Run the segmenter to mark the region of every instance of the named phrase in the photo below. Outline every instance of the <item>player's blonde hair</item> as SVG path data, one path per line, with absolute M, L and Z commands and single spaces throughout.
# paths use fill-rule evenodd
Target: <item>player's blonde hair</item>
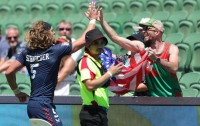
M 27 43 L 27 45 L 28 49 L 32 50 L 37 49 L 46 49 L 53 45 L 55 42 L 54 34 L 53 36 L 50 32 L 50 31 L 52 27 L 51 26 L 49 23 L 42 21 L 37 21 L 37 22 L 33 24 L 28 32 L 26 33 L 25 40 Z

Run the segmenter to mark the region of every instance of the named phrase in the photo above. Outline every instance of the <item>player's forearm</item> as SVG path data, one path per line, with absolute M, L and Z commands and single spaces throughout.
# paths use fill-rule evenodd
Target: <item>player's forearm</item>
M 65 75 L 61 74 L 58 75 L 57 85 L 59 85 L 64 80 L 64 77 Z M 67 75 L 66 76 L 67 76 Z
M 14 61 L 9 67 L 6 71 L 5 73 L 8 83 L 10 86 L 12 90 L 13 90 L 17 89 L 18 85 L 17 87 L 16 78 L 16 72 L 24 66 L 19 62 L 18 61 Z
M 11 63 L 10 62 L 6 62 L 2 64 L 0 68 L 0 72 L 2 72 L 6 70 L 7 68 L 8 70 L 8 66 L 9 67 Z
M 14 90 L 18 88 L 18 86 L 16 82 L 16 78 L 15 73 L 11 72 L 13 73 L 9 73 L 8 72 L 4 73 L 6 74 L 7 81 L 10 86 L 12 90 Z
M 60 84 L 66 77 L 70 75 L 70 72 L 69 71 L 61 70 L 58 75 L 58 79 L 57 83 Z M 68 67 L 69 67 L 69 66 L 68 65 Z
M 60 83 L 68 76 L 74 71 L 76 66 L 76 62 L 74 60 L 70 55 L 69 57 L 65 59 L 63 66 L 60 70 L 58 74 L 58 83 L 57 81 L 58 85 Z

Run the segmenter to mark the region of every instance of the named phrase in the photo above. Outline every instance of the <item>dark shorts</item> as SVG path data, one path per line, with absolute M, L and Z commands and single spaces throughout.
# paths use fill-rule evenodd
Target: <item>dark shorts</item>
M 90 105 L 92 106 L 83 106 L 79 115 L 80 121 L 81 126 L 108 126 L 107 110 L 107 109 L 103 107 L 98 107 L 94 106 Z
M 42 119 L 47 121 L 51 124 L 53 125 L 51 126 L 62 126 L 62 123 L 59 117 L 56 113 L 55 108 L 55 106 L 50 99 L 46 98 L 36 98 L 32 99 L 29 99 L 28 105 L 27 107 L 27 111 L 29 118 L 37 118 Z

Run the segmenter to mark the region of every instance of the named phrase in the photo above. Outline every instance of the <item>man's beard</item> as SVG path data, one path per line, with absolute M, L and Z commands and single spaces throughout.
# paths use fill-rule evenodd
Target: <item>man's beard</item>
M 152 42 L 150 41 L 152 40 L 149 40 L 144 42 L 145 47 L 150 47 Z
M 9 43 L 10 47 L 13 48 L 17 46 L 18 42 L 12 42 L 14 43 Z

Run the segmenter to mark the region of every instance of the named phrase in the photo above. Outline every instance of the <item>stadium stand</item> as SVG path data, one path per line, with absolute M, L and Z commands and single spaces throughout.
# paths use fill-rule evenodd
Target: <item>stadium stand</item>
M 136 27 L 138 27 L 138 24 L 131 21 L 128 21 L 124 23 L 122 27 L 123 33 L 124 38 L 125 37 L 130 35 L 134 33 L 136 31 Z
M 111 8 L 109 3 L 104 1 L 97 1 L 96 5 L 100 7 L 101 9 L 102 7 L 103 12 L 106 13 L 111 11 Z
M 45 7 L 46 6 L 48 6 L 46 5 L 55 1 L 56 0 L 38 0 L 38 2 L 36 3 L 38 3 Z
M 194 24 L 191 20 L 183 19 L 185 20 L 181 20 L 179 21 L 178 32 L 180 32 L 184 34 L 184 36 L 188 36 L 190 33 L 194 33 L 196 29 L 195 28 Z
M 104 15 L 105 19 L 109 22 L 110 21 L 116 21 L 117 14 L 112 12 L 108 12 L 104 13 Z
M 191 46 L 191 50 L 193 50 L 194 46 L 194 44 L 200 42 L 199 38 L 200 34 L 200 33 L 196 32 L 198 33 L 192 33 L 184 38 L 183 41 L 183 43 L 187 43 Z
M 86 1 L 82 1 L 84 2 L 81 2 L 78 9 L 81 11 L 79 12 L 86 12 L 88 7 L 88 2 Z
M 12 12 L 12 8 L 8 5 L 4 4 L 1 4 L 0 7 L 0 16 L 1 18 L 0 23 L 2 27 L 3 34 L 4 34 L 5 26 L 5 24 L 9 18 L 9 16 L 10 16 Z
M 179 79 L 181 79 L 183 74 L 184 74 L 182 71 L 178 71 L 176 74 L 179 81 L 181 80 Z
M 191 60 L 189 64 L 189 71 L 199 71 L 194 69 L 197 69 L 195 68 L 200 69 L 198 68 L 199 66 L 199 57 L 198 59 L 199 53 L 198 48 L 199 48 L 198 45 L 200 44 L 198 44 L 200 41 L 199 39 L 200 33 L 192 33 L 186 37 L 183 41 L 182 43 L 188 43 L 186 44 L 190 46 L 190 51 L 187 53 L 191 53 L 190 58 L 191 56 Z M 195 47 L 196 45 L 197 47 Z M 179 53 L 181 53 L 180 51 Z
M 107 23 L 119 34 L 122 34 L 122 27 L 120 23 L 116 21 L 111 21 Z
M 67 16 L 72 14 L 79 13 L 77 12 L 78 10 L 76 4 L 72 2 L 64 2 L 66 3 L 62 3 L 64 4 L 60 6 L 62 6 L 61 9 L 61 14 L 62 12 L 64 16 Z
M 80 95 L 80 88 L 79 84 L 71 84 L 70 87 L 70 93 L 68 94 L 73 95 Z
M 12 10 L 11 6 L 10 6 L 6 4 L 1 4 L 0 7 L 0 14 L 2 18 L 4 18 L 10 15 L 12 11 Z
M 175 32 L 177 33 L 169 33 L 164 40 L 164 41 L 169 42 L 173 44 L 181 43 L 183 41 L 184 35 L 185 34 L 178 32 L 180 33 Z
M 58 14 L 53 15 L 55 14 L 51 15 L 53 18 L 48 18 L 47 22 L 48 21 L 51 25 L 52 23 L 53 28 L 56 29 L 56 27 L 59 21 L 65 19 L 64 17 L 66 16 L 59 16 L 63 14 L 58 15 Z M 50 15 L 49 14 L 49 16 L 50 16 Z
M 190 85 L 190 88 L 198 90 L 199 93 L 198 93 L 197 97 L 200 97 L 200 82 L 196 83 L 194 83 Z
M 151 17 L 152 13 L 147 11 L 142 11 L 144 12 L 137 13 L 132 19 L 132 21 L 138 24 L 141 19 L 147 17 Z
M 1 4 L 7 4 L 8 2 L 8 0 L 1 0 L 0 3 Z
M 16 4 L 14 7 L 14 15 L 19 16 L 23 16 L 29 13 L 29 11 L 27 5 L 23 4 Z
M 144 7 L 145 9 L 143 1 L 138 1 L 132 0 L 131 2 L 130 0 L 129 7 L 129 11 L 134 15 L 135 15 L 140 12 L 144 11 Z
M 23 41 L 24 38 L 26 33 L 30 28 L 31 26 L 31 22 L 26 22 L 22 24 L 22 28 L 19 28 L 23 31 L 21 36 L 20 36 Z
M 200 72 L 200 60 L 199 56 L 200 52 L 200 41 L 198 44 L 197 42 L 194 46 L 192 53 L 192 60 L 190 66 L 190 70 L 194 72 L 196 71 L 197 73 L 197 71 Z
M 1 85 L 0 88 L 1 91 L 0 92 L 1 96 L 13 96 L 14 94 L 10 88 L 9 89 L 9 85 L 5 84 L 3 85 Z
M 180 5 L 178 1 L 174 0 L 164 0 L 163 5 L 163 10 L 166 11 L 167 11 L 171 14 L 176 11 L 180 10 Z M 180 1 L 181 0 L 179 0 L 179 1 Z
M 200 20 L 198 20 L 197 23 L 196 32 L 199 32 L 200 34 Z
M 115 21 L 119 22 L 121 26 L 122 24 L 122 26 L 126 23 L 124 22 L 131 21 L 133 16 L 134 16 L 132 13 L 128 12 L 125 13 L 127 14 L 118 15 L 116 16 Z
M 200 8 L 197 6 L 199 5 L 197 0 L 184 0 L 183 3 L 183 10 L 185 10 L 190 14 L 194 11 Z
M 105 18 L 109 23 L 116 31 L 119 34 L 124 37 L 128 36 L 134 32 L 134 27 L 142 18 L 146 17 L 150 17 L 155 18 L 160 20 L 164 22 L 165 32 L 163 38 L 164 41 L 168 41 L 172 43 L 177 45 L 179 49 L 179 69 L 177 73 L 178 79 L 182 82 L 186 75 L 184 74 L 199 72 L 200 68 L 199 64 L 200 64 L 199 56 L 200 50 L 200 42 L 199 38 L 200 34 L 200 0 L 111 0 L 107 1 L 97 0 L 97 5 L 103 8 Z M 86 27 L 87 22 L 88 24 L 88 19 L 83 16 L 83 12 L 87 10 L 88 4 L 88 0 L 84 0 L 80 1 L 76 0 L 75 1 L 69 0 L 24 0 L 0 0 L 0 14 L 1 18 L 0 23 L 3 36 L 5 34 L 4 29 L 11 24 L 19 27 L 21 39 L 23 39 L 26 31 L 30 28 L 30 24 L 38 20 L 42 20 L 47 21 L 51 23 L 55 29 L 59 21 L 63 19 L 66 19 L 71 21 L 73 25 L 73 30 L 74 38 L 78 38 Z M 191 87 L 196 89 L 194 90 L 183 90 L 184 96 L 194 96 L 200 97 L 200 93 L 196 94 L 196 90 L 199 92 L 199 88 L 198 88 L 199 83 L 195 82 Z M 0 75 L 0 85 L 3 84 L 1 94 L 4 95 L 13 94 L 8 87 L 5 76 L 3 80 L 1 73 Z M 124 50 L 120 47 L 114 43 L 109 40 L 107 47 L 111 49 L 113 53 L 117 54 Z M 30 91 L 30 81 L 25 80 L 25 83 L 21 84 L 20 87 L 23 90 Z M 102 30 L 99 23 L 97 27 Z M 193 95 L 187 92 L 194 92 Z
M 60 12 L 61 14 L 60 8 L 61 8 L 57 3 L 53 2 L 51 3 L 47 3 L 45 6 L 45 12 L 51 17 L 53 17 L 59 14 Z
M 185 86 L 186 89 L 190 88 L 192 84 L 194 84 L 199 83 L 200 79 L 200 72 L 189 72 L 184 74 L 183 74 L 179 82 L 180 82 L 180 84 Z
M 87 26 L 83 23 L 81 22 L 77 22 L 73 24 L 73 33 L 76 38 L 79 38 L 82 34 L 86 27 Z
M 146 11 L 148 11 L 152 13 L 153 15 L 156 11 L 157 12 L 162 10 L 162 4 L 160 0 L 147 0 L 146 7 Z
M 192 55 L 191 48 L 188 43 L 176 43 L 176 44 L 179 49 L 179 66 L 178 71 L 187 72 L 189 71 L 189 66 L 191 61 Z
M 190 88 L 186 89 L 182 89 L 183 97 L 197 97 L 199 93 L 199 91 L 197 89 L 193 88 Z
M 125 2 L 123 1 L 113 1 L 111 7 L 112 9 L 112 13 L 113 12 L 120 16 L 124 14 L 128 11 L 128 8 Z
M 28 94 L 30 94 L 31 85 L 30 84 L 30 80 L 28 76 L 22 73 L 18 73 L 16 76 L 16 80 L 21 91 L 23 91 L 27 93 Z M 11 95 L 9 96 L 14 95 L 13 91 L 11 90 L 9 84 L 8 86 L 7 80 L 4 74 L 0 74 L 0 95 L 7 95 L 5 96 Z
M 163 21 L 164 20 L 168 20 L 169 16 L 170 16 L 169 12 L 165 11 L 157 11 L 151 14 L 153 15 L 150 17 Z M 163 15 L 164 15 L 164 16 L 163 17 Z
M 29 95 L 30 95 L 31 90 L 30 85 L 24 84 L 18 84 L 20 91 L 24 92 Z
M 13 96 L 14 94 L 9 85 L 7 84 L 9 83 L 4 83 L 6 84 L 1 84 L 0 87 L 0 92 L 1 96 Z
M 198 23 L 197 25 L 199 18 L 200 20 L 200 14 L 199 16 L 200 10 L 196 10 L 194 11 L 189 15 L 188 15 L 187 19 L 192 21 L 194 23 L 194 27 L 197 28 Z
M 16 76 L 16 82 L 19 84 L 23 83 L 22 84 L 26 82 L 26 75 L 23 73 L 18 73 Z
M 45 9 L 43 5 L 39 3 L 33 3 L 32 5 L 31 3 L 30 12 L 30 18 L 31 22 L 34 22 L 39 20 L 48 21 L 49 17 L 48 14 L 45 13 Z
M 177 33 L 177 28 L 176 30 L 175 23 L 173 21 L 169 20 L 163 20 L 163 23 L 165 30 L 164 34 L 169 35 L 167 34 L 173 33 Z
M 32 3 L 30 7 L 30 13 L 32 17 L 35 17 L 39 15 L 40 14 L 44 14 L 44 10 L 45 12 L 44 7 L 42 4 L 38 3 Z
M 0 85 L 3 84 L 7 84 L 7 80 L 4 74 L 0 73 Z
M 178 31 L 178 27 L 179 21 L 180 21 L 187 18 L 188 14 L 188 12 L 183 10 L 179 10 L 181 11 L 176 11 L 170 15 L 168 19 L 166 20 L 169 20 L 173 22 L 174 24 L 174 28 L 175 26 L 176 31 Z

